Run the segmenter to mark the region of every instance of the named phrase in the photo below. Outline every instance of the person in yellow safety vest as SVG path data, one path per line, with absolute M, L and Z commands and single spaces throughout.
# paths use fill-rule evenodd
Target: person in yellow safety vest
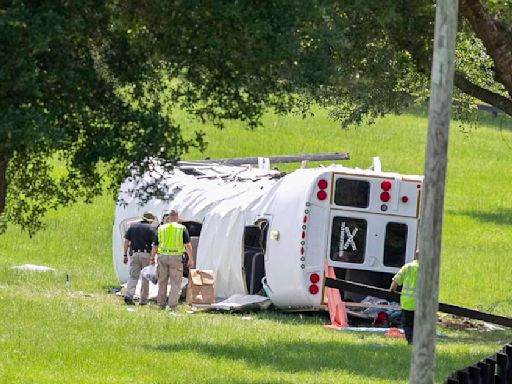
M 188 231 L 184 225 L 178 223 L 179 217 L 177 210 L 172 210 L 164 215 L 164 224 L 159 226 L 157 236 L 153 245 L 151 255 L 150 261 L 153 265 L 155 261 L 155 255 L 158 254 L 157 277 L 158 275 L 158 290 L 157 303 L 163 311 L 168 303 L 171 310 L 175 310 L 178 302 L 181 286 L 181 282 L 183 274 L 183 265 L 182 258 L 185 250 L 189 256 L 188 267 L 192 268 L 193 264 L 192 255 L 192 247 Z M 169 295 L 167 295 L 167 285 L 169 278 L 171 287 Z
M 402 310 L 402 323 L 404 331 L 408 344 L 412 344 L 413 340 L 414 317 L 416 300 L 416 289 L 418 262 L 418 253 L 416 253 L 415 261 L 405 264 L 393 278 L 390 288 L 390 291 L 396 291 L 399 286 L 402 286 L 400 301 L 400 305 Z

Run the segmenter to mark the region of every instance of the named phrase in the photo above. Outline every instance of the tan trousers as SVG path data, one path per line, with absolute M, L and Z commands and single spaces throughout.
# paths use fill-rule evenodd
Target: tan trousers
M 139 280 L 140 274 L 142 269 L 150 264 L 150 253 L 134 252 L 130 259 L 129 272 L 129 277 L 127 283 L 127 288 L 125 297 L 132 299 L 135 293 L 136 287 Z M 149 281 L 143 278 L 141 281 L 141 290 L 139 302 L 140 303 L 144 304 L 148 302 L 149 288 Z
M 158 296 L 157 300 L 158 304 L 161 308 L 165 308 L 166 304 L 168 304 L 170 308 L 176 307 L 179 298 L 183 273 L 183 269 L 182 256 L 162 256 L 158 255 L 158 262 L 157 272 L 158 280 Z M 170 292 L 167 298 L 167 283 L 170 278 Z

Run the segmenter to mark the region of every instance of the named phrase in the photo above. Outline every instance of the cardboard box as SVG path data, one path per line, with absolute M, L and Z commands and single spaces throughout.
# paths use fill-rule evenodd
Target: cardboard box
M 186 304 L 211 304 L 215 302 L 214 287 L 214 273 L 210 270 L 206 270 L 190 269 L 189 271 L 188 284 L 186 298 Z

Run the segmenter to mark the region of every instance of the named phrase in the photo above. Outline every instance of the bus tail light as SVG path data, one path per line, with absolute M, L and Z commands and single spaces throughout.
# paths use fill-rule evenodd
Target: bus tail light
M 392 186 L 390 181 L 386 180 L 385 180 L 383 181 L 382 181 L 381 185 L 381 189 L 384 191 L 389 191 L 391 189 L 391 185 Z
M 321 179 L 317 181 L 317 186 L 319 190 L 316 195 L 317 195 L 318 200 L 320 200 L 322 201 L 327 199 L 328 195 L 326 191 L 326 190 L 328 187 L 328 181 L 325 179 Z
M 318 293 L 319 292 L 319 288 L 316 284 L 312 284 L 309 286 L 309 290 L 310 294 L 314 295 Z
M 321 190 L 325 190 L 327 188 L 328 184 L 327 180 L 323 179 L 320 179 L 317 184 L 318 188 Z
M 312 273 L 310 276 L 310 282 L 313 284 L 315 284 L 319 282 L 320 278 L 319 274 L 317 273 Z
M 327 197 L 327 193 L 323 190 L 321 190 L 317 192 L 317 198 L 322 201 L 326 199 Z
M 385 191 L 380 194 L 380 198 L 382 202 L 388 202 L 390 200 L 390 196 L 389 192 Z

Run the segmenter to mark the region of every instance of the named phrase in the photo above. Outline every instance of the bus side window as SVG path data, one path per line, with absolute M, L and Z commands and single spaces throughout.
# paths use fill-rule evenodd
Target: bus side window
M 400 267 L 405 264 L 406 251 L 407 247 L 408 227 L 405 223 L 389 222 L 386 226 L 384 249 L 384 257 L 383 262 L 386 267 Z

